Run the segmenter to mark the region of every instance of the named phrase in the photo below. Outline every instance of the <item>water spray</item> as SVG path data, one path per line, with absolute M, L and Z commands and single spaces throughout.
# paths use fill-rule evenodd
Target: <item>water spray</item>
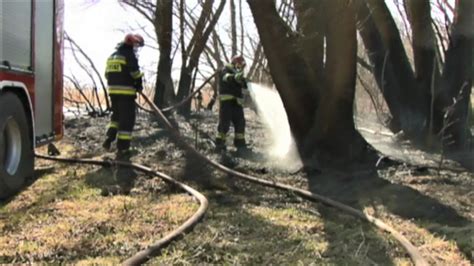
M 283 103 L 277 91 L 269 87 L 257 83 L 249 82 L 248 85 L 248 90 L 252 100 L 257 108 L 258 115 L 265 126 L 266 133 L 270 138 L 270 142 L 266 151 L 267 155 L 276 166 L 285 168 L 286 169 L 297 169 L 302 166 L 302 162 L 298 153 L 294 139 L 291 132 L 286 112 L 284 108 Z

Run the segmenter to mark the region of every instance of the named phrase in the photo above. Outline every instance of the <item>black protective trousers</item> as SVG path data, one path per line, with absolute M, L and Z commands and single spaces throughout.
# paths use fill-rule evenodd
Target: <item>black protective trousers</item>
M 132 132 L 135 124 L 136 114 L 135 95 L 110 95 L 112 110 L 111 122 L 110 123 L 106 135 L 108 140 L 111 142 L 117 139 L 117 150 L 126 150 L 130 148 L 130 144 L 132 137 Z
M 231 100 L 220 101 L 219 119 L 218 130 L 218 135 L 216 141 L 218 145 L 225 145 L 226 136 L 230 128 L 232 123 L 234 127 L 234 145 L 237 147 L 242 147 L 246 145 L 245 138 L 245 120 L 244 113 L 242 105 L 238 103 L 235 99 Z

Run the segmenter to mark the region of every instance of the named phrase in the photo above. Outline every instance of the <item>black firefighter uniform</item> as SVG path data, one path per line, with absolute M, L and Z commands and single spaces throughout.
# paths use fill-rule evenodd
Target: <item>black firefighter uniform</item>
M 231 64 L 227 64 L 220 73 L 219 94 L 220 107 L 219 114 L 218 134 L 216 138 L 216 146 L 221 147 L 225 146 L 226 137 L 232 123 L 234 127 L 234 144 L 237 148 L 246 147 L 245 134 L 245 120 L 243 108 L 243 96 L 242 89 L 247 89 L 247 83 L 242 72 L 240 72 Z
M 132 137 L 132 133 L 135 122 L 136 109 L 135 102 L 137 91 L 142 91 L 142 78 L 143 74 L 140 71 L 137 58 L 134 51 L 133 46 L 121 42 L 113 54 L 108 58 L 106 66 L 106 71 L 105 75 L 108 82 L 108 91 L 110 96 L 112 108 L 112 114 L 106 135 L 109 143 L 117 139 L 117 149 L 120 151 L 129 150 Z

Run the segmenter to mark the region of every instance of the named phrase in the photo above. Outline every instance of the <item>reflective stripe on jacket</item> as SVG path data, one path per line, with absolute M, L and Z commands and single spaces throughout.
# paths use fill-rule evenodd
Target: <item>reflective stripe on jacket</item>
M 221 102 L 224 101 L 236 100 L 238 104 L 243 105 L 244 101 L 244 99 L 242 98 L 235 97 L 234 95 L 226 94 L 221 94 L 220 96 L 219 94 L 219 99 Z
M 108 88 L 109 94 L 114 95 L 135 95 L 137 90 L 134 87 L 130 86 L 109 86 Z

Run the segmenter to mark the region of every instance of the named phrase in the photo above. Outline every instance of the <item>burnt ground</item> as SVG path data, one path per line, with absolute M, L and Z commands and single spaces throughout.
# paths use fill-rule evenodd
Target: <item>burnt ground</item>
M 308 202 L 292 194 L 250 184 L 212 169 L 199 160 L 176 147 L 159 124 L 146 113 L 141 113 L 137 122 L 134 144 L 139 153 L 130 159 L 167 174 L 197 189 L 207 196 L 210 203 L 207 215 L 193 231 L 164 250 L 161 255 L 151 260 L 151 264 L 276 264 L 411 265 L 410 260 L 404 250 L 387 234 L 356 218 L 319 203 Z M 287 168 L 284 161 L 265 160 L 264 151 L 268 143 L 268 134 L 253 111 L 246 110 L 250 146 L 260 155 L 249 158 L 237 158 L 232 149 L 223 156 L 212 151 L 217 118 L 213 112 L 199 112 L 188 122 L 176 117 L 181 132 L 191 144 L 207 156 L 237 170 L 260 177 L 307 189 L 345 203 L 383 220 L 405 235 L 431 264 L 446 265 L 469 265 L 473 263 L 474 238 L 474 218 L 473 203 L 474 173 L 460 170 L 449 161 L 443 160 L 437 155 L 422 153 L 374 123 L 359 122 L 361 134 L 378 149 L 395 160 L 383 160 L 375 167 L 351 171 L 303 171 L 297 166 Z M 38 160 L 36 164 L 37 176 L 24 191 L 0 206 L 0 263 L 23 262 L 64 262 L 82 264 L 115 264 L 147 246 L 178 226 L 198 208 L 190 196 L 156 178 L 151 178 L 136 171 L 80 165 L 74 165 Z M 66 120 L 66 135 L 57 145 L 63 156 L 100 159 L 114 159 L 114 152 L 105 152 L 101 147 L 107 118 L 72 118 Z M 130 191 L 124 194 L 106 195 L 117 184 Z

